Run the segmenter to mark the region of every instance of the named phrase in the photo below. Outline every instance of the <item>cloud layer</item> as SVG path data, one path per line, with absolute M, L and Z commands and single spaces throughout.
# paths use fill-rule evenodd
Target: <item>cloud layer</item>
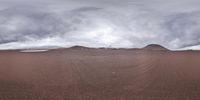
M 183 4 L 166 2 L 168 3 L 160 3 L 156 0 L 152 0 L 152 2 L 140 1 L 136 0 L 135 2 L 127 0 L 117 3 L 112 6 L 104 1 L 99 1 L 95 3 L 89 0 L 83 4 L 75 3 L 80 1 L 71 2 L 71 4 L 61 0 L 57 2 L 53 0 L 49 4 L 45 2 L 48 6 L 35 6 L 42 2 L 36 1 L 29 5 L 26 3 L 22 4 L 22 0 L 20 0 L 16 3 L 9 3 L 5 2 L 0 10 L 0 49 L 10 49 L 33 48 L 38 48 L 69 47 L 75 45 L 79 45 L 91 47 L 106 47 L 125 48 L 142 47 L 151 43 L 160 44 L 172 49 L 178 49 L 182 48 L 195 47 L 194 49 L 198 49 L 198 45 L 200 45 L 200 10 L 196 5 L 196 0 L 190 1 L 190 5 L 187 0 Z M 163 8 L 158 10 L 159 4 L 155 9 L 156 3 L 162 4 Z M 183 6 L 188 9 L 179 9 Z M 116 0 L 111 0 L 110 3 L 114 2 Z

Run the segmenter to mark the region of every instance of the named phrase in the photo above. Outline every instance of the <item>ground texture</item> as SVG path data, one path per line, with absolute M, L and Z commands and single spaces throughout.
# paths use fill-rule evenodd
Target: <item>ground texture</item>
M 184 51 L 180 52 L 164 51 L 138 50 L 95 49 L 81 49 L 74 48 L 70 49 L 51 50 L 47 52 L 37 53 L 21 53 L 17 51 L 0 51 L 0 100 L 200 100 L 200 52 L 194 51 Z

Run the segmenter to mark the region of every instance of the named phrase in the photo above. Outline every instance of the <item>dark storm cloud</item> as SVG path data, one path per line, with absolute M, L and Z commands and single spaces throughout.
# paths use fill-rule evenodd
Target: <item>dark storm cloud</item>
M 41 1 L 37 0 L 17 0 L 13 1 L 9 0 L 3 1 L 0 1 L 0 48 L 3 49 L 28 48 L 35 47 L 48 47 L 57 46 L 66 47 L 76 45 L 80 45 L 92 47 L 123 47 L 127 48 L 134 47 L 142 47 L 148 44 L 153 43 L 160 44 L 172 49 L 187 48 L 193 46 L 197 49 L 200 48 L 200 25 L 200 7 L 198 7 L 199 2 L 196 0 L 179 0 L 175 2 L 171 0 L 166 1 L 154 0 L 145 1 L 145 0 L 107 0 L 88 0 L 84 1 L 78 0 L 73 1 L 67 0 L 45 0 Z

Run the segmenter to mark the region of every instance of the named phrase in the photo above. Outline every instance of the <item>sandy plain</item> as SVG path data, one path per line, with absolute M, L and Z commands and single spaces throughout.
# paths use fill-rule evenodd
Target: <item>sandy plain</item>
M 73 48 L 52 50 L 44 52 L 20 52 L 16 50 L 10 51 L 0 51 L 0 100 L 200 100 L 200 51 L 179 51 L 157 50 L 129 49 L 94 49 L 78 47 Z

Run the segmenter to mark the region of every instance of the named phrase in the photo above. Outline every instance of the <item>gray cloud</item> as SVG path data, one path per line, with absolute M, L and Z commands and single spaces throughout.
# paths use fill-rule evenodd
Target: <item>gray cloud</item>
M 194 46 L 196 50 L 199 44 L 200 45 L 200 8 L 196 5 L 200 3 L 195 0 L 186 0 L 174 2 L 172 0 L 166 1 L 150 0 L 152 1 L 138 0 L 127 0 L 123 1 L 115 0 L 105 1 L 103 0 L 99 1 L 87 0 L 84 2 L 77 0 L 72 2 L 64 0 L 54 1 L 56 0 L 44 1 L 42 2 L 38 0 L 29 2 L 22 0 L 16 0 L 15 2 L 7 1 L 1 1 L 2 8 L 0 8 L 0 49 L 30 48 L 35 47 L 51 47 L 56 46 L 67 47 L 75 45 L 80 45 L 92 47 L 121 47 L 125 48 L 136 47 L 142 47 L 151 43 L 155 43 L 163 45 L 171 49 L 176 49 Z M 41 6 L 46 3 L 45 7 Z
M 199 45 L 200 41 L 200 33 L 199 35 L 200 29 L 200 12 L 198 11 L 196 12 L 185 13 L 181 13 L 174 15 L 170 16 L 168 21 L 165 22 L 165 27 L 166 27 L 168 31 L 167 38 L 170 38 L 168 39 L 171 43 L 172 46 L 174 44 L 176 48 L 182 47 L 186 47 L 190 46 Z

